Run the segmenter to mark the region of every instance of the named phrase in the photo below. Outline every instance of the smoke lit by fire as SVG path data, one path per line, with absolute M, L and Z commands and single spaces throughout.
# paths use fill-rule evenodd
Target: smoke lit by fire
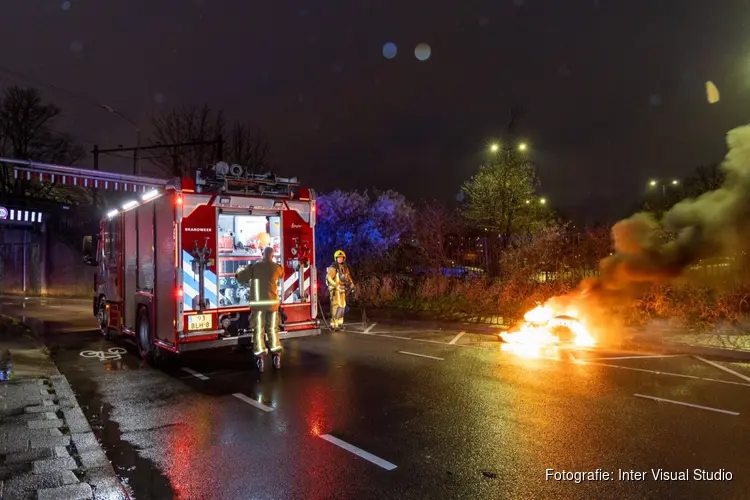
M 556 318 L 572 318 L 579 321 L 566 320 L 566 325 L 573 335 L 569 342 L 575 345 L 593 345 L 616 320 L 609 311 L 612 305 L 637 292 L 639 285 L 664 282 L 683 276 L 687 268 L 709 258 L 728 257 L 737 262 L 748 258 L 747 251 L 750 245 L 750 173 L 750 125 L 732 129 L 727 135 L 728 153 L 722 166 L 726 174 L 726 180 L 720 188 L 707 192 L 696 198 L 682 200 L 664 214 L 660 221 L 651 213 L 639 213 L 614 225 L 612 229 L 614 253 L 600 262 L 600 278 L 585 280 L 574 293 L 561 297 L 555 297 L 526 313 L 522 322 L 511 330 L 500 334 L 501 338 L 510 345 L 545 346 L 558 344 L 563 341 L 555 332 L 560 326 Z

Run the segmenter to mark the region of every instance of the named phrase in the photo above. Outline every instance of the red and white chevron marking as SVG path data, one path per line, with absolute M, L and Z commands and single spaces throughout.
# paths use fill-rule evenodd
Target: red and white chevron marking
M 295 271 L 292 275 L 285 279 L 283 288 L 284 292 L 284 298 L 283 303 L 295 303 L 295 297 L 294 293 L 299 289 L 299 273 Z M 311 281 L 311 266 L 304 273 L 304 287 L 302 297 L 310 291 Z

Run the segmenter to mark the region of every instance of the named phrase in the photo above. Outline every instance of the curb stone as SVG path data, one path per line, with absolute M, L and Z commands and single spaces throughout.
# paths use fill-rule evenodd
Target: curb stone
M 63 374 L 39 379 L 24 379 L 0 384 L 0 483 L 0 497 L 10 500 L 32 498 L 51 500 L 118 499 L 125 500 L 129 497 L 96 438 L 77 401 L 68 381 Z

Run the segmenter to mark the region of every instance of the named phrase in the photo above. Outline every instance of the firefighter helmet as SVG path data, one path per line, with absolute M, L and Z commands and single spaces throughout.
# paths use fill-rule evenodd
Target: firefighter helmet
M 339 258 L 337 257 L 342 257 L 345 259 L 346 259 L 346 255 L 344 251 L 342 250 L 337 250 L 334 254 L 334 259 L 336 260 Z

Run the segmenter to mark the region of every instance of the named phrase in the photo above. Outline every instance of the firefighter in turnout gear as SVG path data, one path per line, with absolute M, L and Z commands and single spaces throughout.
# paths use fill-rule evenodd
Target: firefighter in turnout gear
M 330 323 L 331 329 L 337 330 L 343 326 L 343 319 L 346 307 L 346 293 L 354 290 L 354 285 L 348 265 L 345 263 L 346 259 L 346 253 L 342 250 L 337 250 L 334 254 L 334 262 L 327 270 L 327 282 L 331 303 L 331 318 Z
M 254 326 L 253 349 L 258 369 L 263 372 L 264 363 L 263 359 L 266 352 L 265 335 L 268 335 L 268 347 L 273 357 L 273 364 L 276 369 L 280 368 L 280 354 L 282 350 L 279 340 L 279 330 L 278 326 L 279 306 L 278 281 L 284 277 L 283 267 L 273 261 L 274 251 L 272 247 L 266 247 L 263 252 L 263 259 L 250 266 L 240 269 L 236 274 L 237 281 L 241 283 L 250 283 L 251 289 L 251 300 L 249 304 L 253 313 L 250 324 Z

